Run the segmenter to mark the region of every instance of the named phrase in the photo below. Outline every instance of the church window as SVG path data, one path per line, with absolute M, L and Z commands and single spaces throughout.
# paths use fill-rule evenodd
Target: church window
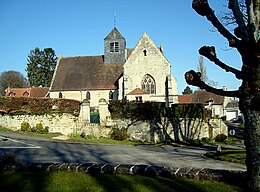
M 59 98 L 63 98 L 63 95 L 60 91 L 59 94 Z
M 90 92 L 88 90 L 86 97 L 87 100 L 90 100 L 91 98 Z
M 144 50 L 143 52 L 145 57 L 146 55 L 147 57 L 147 50 Z
M 145 75 L 142 81 L 141 86 L 144 91 L 150 94 L 155 94 L 156 90 L 155 79 L 154 81 L 153 77 L 147 74 L 148 75 Z
M 119 43 L 117 42 L 111 42 L 110 45 L 110 52 L 119 52 Z

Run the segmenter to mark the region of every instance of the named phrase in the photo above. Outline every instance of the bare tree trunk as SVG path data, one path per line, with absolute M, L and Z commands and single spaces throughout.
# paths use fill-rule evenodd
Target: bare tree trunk
M 251 110 L 246 110 L 248 111 L 244 111 L 245 123 L 245 132 L 244 134 L 246 150 L 246 160 L 247 172 L 248 184 L 250 188 L 254 191 L 260 191 L 260 113 L 259 111 Z

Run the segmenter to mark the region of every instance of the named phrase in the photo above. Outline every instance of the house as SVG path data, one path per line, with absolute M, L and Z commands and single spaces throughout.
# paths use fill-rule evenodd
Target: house
M 180 104 L 189 104 L 187 103 L 199 104 L 199 103 L 204 105 L 204 106 L 212 111 L 212 114 L 213 118 L 215 116 L 221 117 L 226 116 L 226 108 L 227 104 L 232 100 L 228 97 L 221 96 L 213 93 L 208 92 L 204 90 L 198 90 L 193 93 L 194 94 L 179 95 L 178 99 Z
M 225 108 L 226 114 L 226 120 L 228 121 L 233 120 L 237 120 L 242 119 L 243 121 L 243 116 L 239 109 L 239 101 L 237 99 L 233 99 L 235 100 L 232 100 L 228 103 L 227 104 Z
M 46 97 L 48 95 L 49 87 L 36 87 L 20 88 L 12 88 L 8 87 L 5 91 L 5 96 L 20 97 Z
M 157 47 L 145 32 L 134 49 L 126 48 L 126 41 L 115 26 L 110 33 L 104 38 L 104 55 L 94 56 L 86 56 L 62 57 L 58 60 L 50 88 L 50 98 L 65 98 L 83 101 L 85 99 L 89 100 L 91 107 L 98 107 L 99 100 L 122 99 L 141 101 L 148 101 L 178 103 L 176 79 L 172 76 L 171 69 L 171 65 L 164 55 L 162 46 Z

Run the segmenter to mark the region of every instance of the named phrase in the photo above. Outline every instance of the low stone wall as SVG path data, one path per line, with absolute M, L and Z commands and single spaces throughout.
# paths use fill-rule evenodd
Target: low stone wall
M 154 176 L 158 176 L 170 178 L 180 177 L 183 178 L 188 178 L 200 180 L 210 180 L 230 182 L 231 181 L 240 182 L 244 182 L 246 177 L 246 172 L 240 171 L 219 170 L 215 169 L 201 168 L 195 168 L 189 167 L 185 168 L 171 167 L 165 167 L 149 165 L 136 165 L 122 164 L 90 163 L 31 163 L 33 164 L 21 165 L 0 165 L 0 170 L 11 170 L 40 171 L 38 170 L 45 171 L 56 172 L 60 171 L 71 172 L 80 172 L 100 174 L 102 173 L 109 174 L 126 174 L 135 175 Z
M 133 121 L 129 119 L 121 120 L 113 120 L 113 123 L 109 122 L 109 123 L 119 127 L 120 128 L 124 128 L 128 130 L 128 133 L 131 140 L 136 140 L 150 142 L 158 142 L 165 141 L 165 139 L 171 139 L 179 141 L 184 141 L 189 140 L 200 139 L 204 137 L 209 138 L 215 138 L 219 134 L 223 134 L 228 135 L 228 130 L 226 126 L 221 119 L 212 119 L 208 122 L 206 122 L 201 119 L 190 119 L 186 118 L 180 119 L 170 120 L 166 118 L 162 118 L 162 122 L 158 122 L 154 120 L 138 121 Z
M 0 126 L 13 130 L 19 130 L 21 127 L 21 123 L 24 122 L 28 122 L 32 128 L 33 127 L 38 123 L 42 123 L 43 127 L 47 127 L 49 128 L 49 132 L 58 132 L 62 134 L 67 135 L 74 132 L 77 128 L 78 127 L 80 127 L 80 123 L 78 117 L 68 113 L 64 113 L 60 114 L 52 113 L 54 114 L 38 115 L 12 115 L 4 114 L 0 115 Z
M 223 123 L 221 119 L 213 119 L 208 122 L 206 122 L 201 119 L 180 119 L 171 121 L 164 117 L 160 123 L 154 120 L 138 121 L 134 121 L 129 119 L 117 120 L 112 120 L 107 117 L 105 124 L 90 124 L 85 121 L 82 121 L 82 114 L 78 117 L 68 113 L 51 113 L 53 114 L 39 115 L 16 115 L 0 114 L 0 126 L 15 130 L 20 130 L 22 122 L 28 122 L 32 128 L 38 123 L 42 123 L 43 127 L 48 127 L 50 132 L 58 132 L 65 135 L 68 135 L 72 133 L 76 133 L 80 134 L 83 132 L 87 135 L 94 135 L 97 137 L 109 137 L 112 127 L 127 128 L 130 140 L 135 140 L 155 143 L 164 141 L 169 138 L 178 141 L 193 139 L 200 139 L 204 137 L 209 137 L 213 138 L 217 135 L 222 133 L 227 135 L 227 126 Z

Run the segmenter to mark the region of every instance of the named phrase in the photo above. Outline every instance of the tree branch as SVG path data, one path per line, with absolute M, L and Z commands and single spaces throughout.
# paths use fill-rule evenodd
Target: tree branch
M 246 25 L 244 21 L 242 12 L 240 10 L 238 0 L 229 0 L 228 8 L 231 9 L 235 18 L 236 22 L 240 28 L 245 29 L 246 27 Z
M 223 69 L 227 72 L 231 72 L 235 75 L 237 79 L 242 79 L 242 75 L 241 71 L 238 70 L 227 65 L 219 60 L 216 55 L 215 48 L 216 47 L 210 46 L 204 46 L 199 49 L 199 54 L 200 54 L 206 57 L 211 61 L 215 63 L 217 65 Z
M 206 16 L 207 18 L 212 24 L 220 33 L 223 36 L 229 41 L 229 46 L 232 47 L 237 47 L 237 44 L 239 40 L 226 29 L 217 18 L 213 11 L 210 7 L 208 3 L 208 0 L 193 0 L 192 3 L 192 7 L 198 14 L 202 16 Z
M 191 70 L 187 72 L 186 71 L 185 76 L 186 82 L 190 85 L 200 87 L 198 88 L 204 89 L 209 92 L 211 92 L 215 94 L 224 96 L 233 97 L 240 97 L 240 93 L 237 89 L 237 91 L 225 91 L 222 89 L 217 89 L 210 86 L 205 83 L 206 82 L 201 81 L 200 77 L 200 73 L 198 71 L 197 73 L 193 70 Z

